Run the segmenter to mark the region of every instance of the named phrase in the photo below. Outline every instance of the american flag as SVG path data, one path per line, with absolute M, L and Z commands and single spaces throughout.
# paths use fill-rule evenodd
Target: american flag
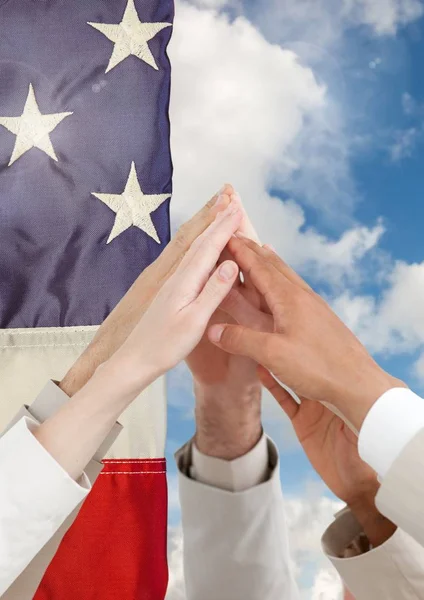
M 169 143 L 169 107 L 170 66 L 166 50 L 172 31 L 174 9 L 172 0 L 0 0 L 0 425 L 5 426 L 21 404 L 30 402 L 48 378 L 60 379 L 89 342 L 95 331 L 140 274 L 160 253 L 169 240 L 169 205 L 172 171 Z M 164 453 L 165 402 L 161 384 L 155 386 L 132 407 L 123 424 L 128 424 L 80 514 L 63 541 L 36 594 L 36 600 L 118 600 L 158 600 L 164 598 L 167 580 L 166 553 L 166 489 Z M 157 428 L 145 444 L 143 428 Z

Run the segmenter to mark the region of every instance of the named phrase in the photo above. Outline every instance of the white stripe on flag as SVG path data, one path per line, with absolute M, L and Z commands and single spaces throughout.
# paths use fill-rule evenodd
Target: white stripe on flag
M 97 327 L 6 329 L 0 330 L 0 431 L 2 431 L 13 418 L 23 404 L 30 405 L 49 379 L 60 381 L 71 366 L 89 343 L 97 330 Z M 108 455 L 108 458 L 160 458 L 164 456 L 166 433 L 166 393 L 165 378 L 160 378 L 141 394 L 123 415 L 120 421 L 124 428 Z

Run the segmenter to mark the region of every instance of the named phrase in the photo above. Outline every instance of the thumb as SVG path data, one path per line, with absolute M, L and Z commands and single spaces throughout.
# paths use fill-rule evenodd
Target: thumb
M 242 355 L 250 358 L 258 362 L 264 359 L 265 349 L 268 345 L 268 339 L 272 334 L 256 331 L 240 325 L 218 324 L 212 326 L 208 331 L 208 337 L 210 341 L 228 353 Z
M 299 405 L 292 396 L 283 386 L 279 384 L 270 372 L 262 366 L 260 364 L 257 371 L 260 380 L 264 387 L 270 392 L 289 418 L 291 421 L 295 418 L 299 410 Z

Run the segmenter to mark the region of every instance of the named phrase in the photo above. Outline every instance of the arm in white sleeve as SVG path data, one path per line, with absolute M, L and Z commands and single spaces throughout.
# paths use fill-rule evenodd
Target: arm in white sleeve
M 376 506 L 381 513 L 407 533 L 424 547 L 424 400 L 409 390 L 401 388 L 388 391 L 374 404 L 364 421 L 359 437 L 359 451 L 362 458 L 376 470 L 382 482 L 376 497 Z
M 390 538 L 378 547 L 362 553 L 359 549 L 363 544 L 351 544 L 361 536 L 365 537 L 362 528 L 350 510 L 346 510 L 339 514 L 324 534 L 322 541 L 324 551 L 336 569 L 347 587 L 351 592 L 356 600 L 418 600 L 424 597 L 424 549 L 413 539 L 399 528 Z
M 31 431 L 37 426 L 37 422 L 25 417 L 12 427 L 0 440 L 0 596 L 3 594 L 57 530 L 68 516 L 86 496 L 90 489 L 90 483 L 84 474 L 77 483 L 72 479 L 35 438 Z
M 365 419 L 360 432 L 358 444 L 360 456 L 366 462 L 375 470 L 381 479 L 383 479 L 396 459 L 408 444 L 424 427 L 424 400 L 407 388 L 395 388 L 388 391 L 380 397 L 370 410 Z
M 255 448 L 248 454 L 234 461 L 224 461 L 202 455 L 190 442 L 177 453 L 184 542 L 184 559 L 187 600 L 241 600 L 257 600 L 261 598 L 268 600 L 298 600 L 299 594 L 292 571 L 288 541 L 288 533 L 279 473 L 279 463 L 277 451 L 273 443 L 264 436 Z
M 65 520 L 61 526 L 43 547 L 2 596 L 2 600 L 29 600 L 33 598 L 45 572 L 56 552 L 64 536 L 76 518 L 82 503 L 78 505 Z M 48 381 L 45 386 L 29 407 L 23 406 L 6 429 L 7 431 L 25 417 L 40 424 L 56 413 L 65 403 L 69 401 L 69 397 L 52 381 Z M 102 469 L 102 459 L 119 434 L 122 428 L 120 424 L 116 423 L 109 435 L 85 468 L 85 472 L 92 486 Z

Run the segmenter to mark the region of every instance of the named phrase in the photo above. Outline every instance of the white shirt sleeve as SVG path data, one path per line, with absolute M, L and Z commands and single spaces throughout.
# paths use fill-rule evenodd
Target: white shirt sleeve
M 239 492 L 220 488 L 224 478 L 217 480 L 217 473 L 230 477 L 225 481 L 233 487 L 241 482 L 241 474 L 251 458 L 262 454 L 263 442 L 259 443 L 251 452 L 233 462 L 211 458 L 202 474 L 208 476 L 208 482 L 195 481 L 191 476 L 190 469 L 193 465 L 192 441 L 185 445 L 176 455 L 179 472 L 179 486 L 182 514 L 186 595 L 187 600 L 215 600 L 219 599 L 256 600 L 299 600 L 299 594 L 294 575 L 293 563 L 290 557 L 287 521 L 279 473 L 279 462 L 277 449 L 269 439 L 265 437 L 265 458 L 267 478 L 263 483 L 258 483 L 258 479 L 242 482 L 243 486 L 248 484 L 250 488 Z M 207 470 L 211 464 L 218 468 L 212 472 Z M 259 468 L 256 473 L 259 478 L 263 477 Z M 218 485 L 211 483 L 214 478 Z M 238 473 L 234 478 L 235 467 Z
M 42 446 L 31 432 L 39 425 L 29 418 L 23 418 L 0 439 L 0 597 L 53 535 L 68 516 L 88 494 L 91 486 L 85 474 L 76 483 Z
M 242 492 L 254 487 L 266 481 L 270 475 L 267 441 L 266 435 L 264 433 L 257 445 L 249 452 L 243 456 L 232 461 L 228 461 L 204 455 L 197 448 L 193 442 L 192 447 L 192 464 L 190 470 L 190 476 L 194 479 L 202 483 L 224 490 L 235 492 Z
M 358 447 L 361 458 L 366 462 L 376 471 L 380 478 L 384 478 L 395 460 L 412 439 L 424 428 L 424 400 L 407 388 L 394 388 L 384 393 L 377 401 L 366 416 L 359 435 Z

